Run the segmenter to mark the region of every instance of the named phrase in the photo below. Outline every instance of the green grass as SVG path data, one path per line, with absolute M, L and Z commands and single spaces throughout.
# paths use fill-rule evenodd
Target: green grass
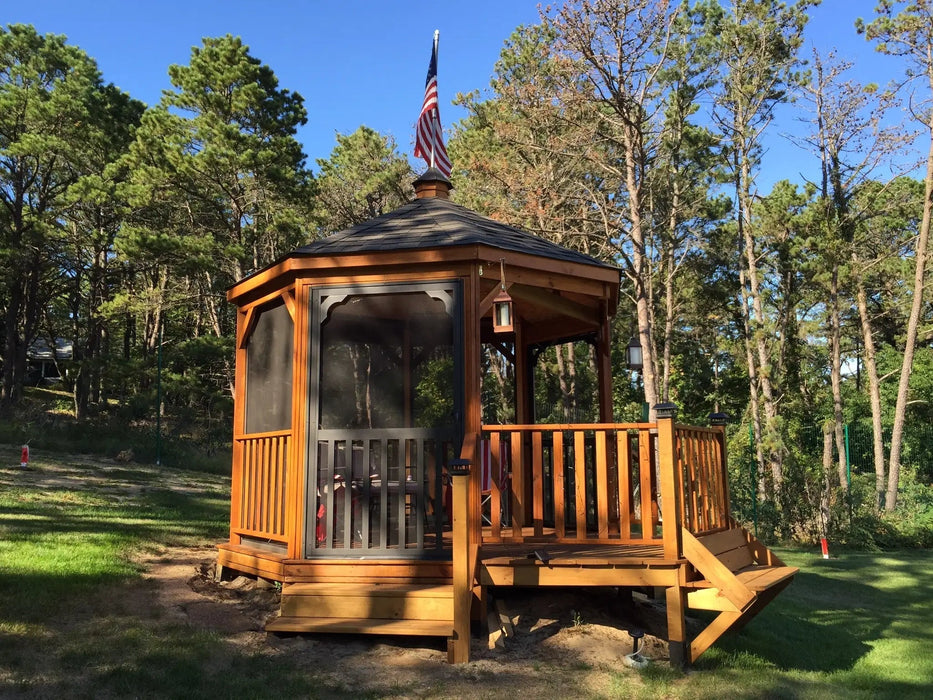
M 230 508 L 227 481 L 199 473 L 126 466 L 102 469 L 92 461 L 33 459 L 27 475 L 14 466 L 19 451 L 0 447 L 0 697 L 16 696 L 37 697 L 309 697 L 334 693 L 305 670 L 274 656 L 246 653 L 220 636 L 160 617 L 151 582 L 143 579 L 133 553 L 173 545 L 206 545 L 225 538 Z
M 74 459 L 34 457 L 28 478 L 18 470 L 18 450 L 0 446 L 0 697 L 313 697 L 450 696 L 459 694 L 470 677 L 495 676 L 506 698 L 529 682 L 550 690 L 552 696 L 578 696 L 584 692 L 576 679 L 582 675 L 605 674 L 605 696 L 624 698 L 846 698 L 933 698 L 933 555 L 926 550 L 879 553 L 844 552 L 827 561 L 815 553 L 779 549 L 786 562 L 802 569 L 792 585 L 742 631 L 719 640 L 687 675 L 655 663 L 643 673 L 575 667 L 572 659 L 511 664 L 508 660 L 449 674 L 431 684 L 386 689 L 336 687 L 315 677 L 315 667 L 270 647 L 262 653 L 247 651 L 232 640 L 167 618 L 155 603 L 153 586 L 134 563 L 134 554 L 168 545 L 206 545 L 225 538 L 229 505 L 227 480 L 201 473 Z M 484 698 L 490 686 L 474 689 Z
M 701 698 L 893 698 L 933 698 L 933 553 L 927 550 L 874 553 L 847 552 L 826 561 L 817 554 L 778 549 L 785 562 L 801 569 L 793 583 L 741 632 L 725 636 L 699 660 L 693 671 L 685 677 L 659 667 L 643 675 L 642 697 Z M 627 678 L 620 676 L 617 683 L 620 697 Z

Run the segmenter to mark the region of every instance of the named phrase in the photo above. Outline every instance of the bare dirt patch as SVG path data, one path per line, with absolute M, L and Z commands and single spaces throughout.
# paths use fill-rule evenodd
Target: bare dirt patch
M 278 589 L 264 581 L 241 576 L 221 583 L 214 580 L 215 549 L 208 547 L 178 548 L 139 557 L 147 578 L 156 584 L 156 601 L 168 619 L 220 635 L 243 652 L 283 657 L 310 669 L 328 685 L 351 694 L 368 694 L 383 697 L 505 697 L 519 690 L 542 697 L 612 696 L 616 673 L 630 675 L 635 681 L 638 672 L 625 667 L 622 657 L 632 651 L 631 627 L 659 631 L 664 622 L 663 607 L 637 595 L 633 609 L 622 606 L 611 590 L 568 591 L 504 590 L 502 598 L 516 631 L 506 642 L 505 649 L 489 649 L 486 637 L 474 634 L 470 664 L 448 666 L 444 641 L 439 639 L 345 635 L 275 635 L 264 633 L 264 624 L 278 613 Z M 655 665 L 668 667 L 667 643 L 647 632 L 641 642 L 639 651 Z
M 276 667 L 305 670 L 319 687 L 315 697 L 496 698 L 525 694 L 539 698 L 596 697 L 631 697 L 639 691 L 650 693 L 638 671 L 625 667 L 622 658 L 633 650 L 629 629 L 640 628 L 647 632 L 640 648 L 655 669 L 669 668 L 663 605 L 637 595 L 633 606 L 626 606 L 611 589 L 564 590 L 512 589 L 498 591 L 516 631 L 502 649 L 491 649 L 477 627 L 472 642 L 470 664 L 448 665 L 445 639 L 343 635 L 274 635 L 265 633 L 265 623 L 278 612 L 279 594 L 274 584 L 246 577 L 220 582 L 214 580 L 216 549 L 208 542 L 200 546 L 179 546 L 140 550 L 133 559 L 142 571 L 142 581 L 105 584 L 91 597 L 76 602 L 58 617 L 45 649 L 20 650 L 22 671 L 8 679 L 30 697 L 56 697 L 64 687 L 72 697 L 117 697 L 141 695 L 131 688 L 101 694 L 101 683 L 114 688 L 114 678 L 146 655 L 138 650 L 142 639 L 161 654 L 167 653 L 160 645 L 177 643 L 179 628 L 216 641 L 205 654 L 201 673 L 213 678 L 246 659 L 262 657 Z M 216 478 L 149 468 L 88 457 L 72 457 L 52 463 L 46 460 L 26 470 L 4 464 L 0 469 L 0 487 L 91 491 L 116 502 L 134 499 L 143 491 L 154 488 L 196 493 L 210 491 Z M 121 645 L 134 645 L 135 653 L 122 654 Z M 55 654 L 46 654 L 49 643 L 58 649 Z

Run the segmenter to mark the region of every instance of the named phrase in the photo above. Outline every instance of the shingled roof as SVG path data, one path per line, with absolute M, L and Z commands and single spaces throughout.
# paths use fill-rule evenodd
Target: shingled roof
M 503 224 L 439 197 L 427 197 L 417 199 L 390 212 L 292 251 L 292 256 L 333 255 L 412 249 L 441 248 L 474 245 L 482 245 L 564 261 L 615 269 L 615 267 L 577 251 L 563 247 L 513 227 Z

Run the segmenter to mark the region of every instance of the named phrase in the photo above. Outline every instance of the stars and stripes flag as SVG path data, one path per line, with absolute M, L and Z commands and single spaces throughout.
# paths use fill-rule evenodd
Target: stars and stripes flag
M 449 178 L 451 173 L 451 164 L 443 140 L 443 133 L 439 113 L 437 83 L 437 54 L 439 31 L 435 31 L 431 58 L 426 80 L 424 100 L 416 127 L 416 135 L 414 155 L 424 159 L 430 167 L 434 167 L 441 172 L 444 176 Z

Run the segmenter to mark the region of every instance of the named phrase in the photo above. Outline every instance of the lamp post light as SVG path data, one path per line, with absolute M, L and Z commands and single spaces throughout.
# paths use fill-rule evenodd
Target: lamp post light
M 641 372 L 643 368 L 643 354 L 642 347 L 639 340 L 638 335 L 634 335 L 626 348 L 626 364 L 629 370 Z
M 626 365 L 631 371 L 636 372 L 640 375 L 643 373 L 643 350 L 637 334 L 634 334 L 631 339 L 625 350 Z M 642 421 L 647 422 L 650 416 L 648 402 L 642 401 Z M 643 390 L 642 381 L 638 381 L 639 387 Z

